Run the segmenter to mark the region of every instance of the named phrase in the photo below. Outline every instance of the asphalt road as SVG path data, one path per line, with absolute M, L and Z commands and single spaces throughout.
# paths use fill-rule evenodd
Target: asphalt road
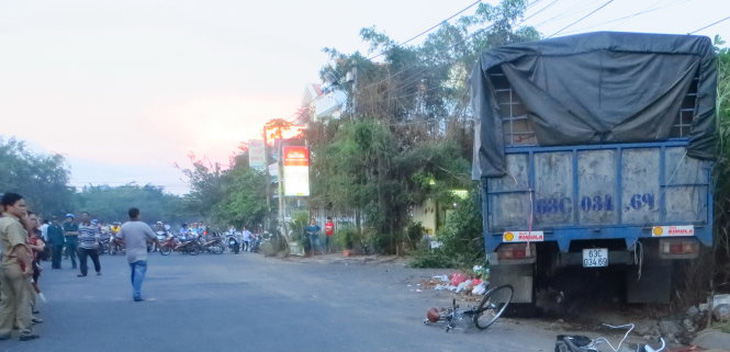
M 40 339 L 24 342 L 13 339 L 0 342 L 0 351 L 63 351 L 74 352 L 99 351 L 109 352 L 146 351 L 416 351 L 498 351 L 502 352 L 553 351 L 556 332 L 504 318 L 487 331 L 481 331 L 469 326 L 448 334 L 440 326 L 423 326 L 422 321 L 428 307 L 448 305 L 443 294 L 431 291 L 417 292 L 414 279 L 430 275 L 430 271 L 407 268 L 400 264 L 365 264 L 288 261 L 247 253 L 236 255 L 227 253 L 220 255 L 204 254 L 194 257 L 175 253 L 165 258 L 154 252 L 149 259 L 149 269 L 143 290 L 144 302 L 133 302 L 126 257 L 105 255 L 101 257 L 103 275 L 78 278 L 66 260 L 62 270 L 51 270 L 48 262 L 40 282 L 49 303 L 39 306 L 44 323 L 36 326 Z

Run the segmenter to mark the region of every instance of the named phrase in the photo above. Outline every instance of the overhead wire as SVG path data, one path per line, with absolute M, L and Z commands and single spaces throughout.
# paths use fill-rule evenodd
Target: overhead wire
M 634 13 L 617 18 L 595 24 L 564 32 L 565 33 L 575 33 L 582 32 L 589 29 L 602 26 L 613 23 L 618 22 L 624 21 L 632 18 L 647 14 L 673 6 L 675 6 L 683 2 L 688 2 L 692 0 L 675 0 L 668 3 L 669 4 L 658 5 L 661 3 L 665 3 L 668 1 L 658 1 L 653 4 L 648 8 Z
M 400 43 L 394 47 L 399 47 L 406 44 L 435 29 L 446 23 L 452 19 L 457 16 L 476 5 L 482 2 L 478 0 L 445 19 L 432 26 L 407 40 Z M 290 123 L 295 123 L 298 117 L 299 109 L 292 113 L 283 119 Z M 385 54 L 388 50 L 385 50 L 380 53 L 376 55 L 367 59 L 370 60 L 376 58 Z M 314 97 L 304 104 L 304 106 L 308 106 L 318 98 Z M 542 0 L 536 0 L 537 3 Z
M 421 74 L 427 71 L 440 69 L 452 64 L 458 60 L 449 60 L 438 66 L 434 67 L 425 67 L 413 73 L 414 78 L 399 85 L 396 90 L 404 88 L 422 79 Z M 372 87 L 392 79 L 410 69 L 415 67 L 415 65 L 410 65 L 412 66 L 405 67 L 385 78 L 360 88 L 360 90 L 366 90 Z M 449 49 L 454 49 L 468 40 L 494 27 L 494 23 L 488 26 L 480 29 L 468 35 L 461 40 L 449 47 Z M 534 13 L 520 20 L 515 26 L 516 27 L 520 26 L 543 11 L 555 4 L 559 0 L 554 0 Z M 396 100 L 414 95 L 414 93 L 409 93 L 404 95 L 392 97 L 388 97 L 383 99 L 372 101 L 370 102 L 380 102 Z M 541 2 L 541 0 L 537 0 L 528 4 L 526 11 L 531 7 Z M 441 88 L 440 87 L 429 88 L 429 91 Z
M 599 11 L 607 6 L 613 2 L 615 0 L 608 0 L 603 4 L 599 7 L 575 21 L 566 26 L 565 26 L 556 32 L 549 36 L 547 37 L 551 38 L 565 30 L 580 22 Z
M 395 47 L 400 47 L 412 41 L 441 26 L 449 21 L 477 4 L 481 3 L 481 0 L 478 0 L 461 10 L 456 13 L 423 31 L 407 40 L 395 45 Z M 382 50 L 382 52 L 369 58 L 367 60 L 371 60 L 383 55 L 387 52 Z
M 706 29 L 730 19 L 730 16 L 728 16 L 724 18 L 712 23 L 695 30 L 691 32 L 688 33 L 690 34 L 694 34 L 705 29 Z
M 385 78 L 360 88 L 364 90 L 380 84 L 392 79 L 408 70 L 415 67 L 415 65 L 410 65 L 399 70 Z M 468 35 L 461 40 L 449 47 L 449 49 L 454 49 L 468 40 L 494 27 L 494 23 L 488 26 L 480 29 Z M 554 0 L 539 11 L 521 20 L 516 26 L 518 26 L 544 10 L 554 4 L 558 0 Z M 422 68 L 420 73 L 430 70 L 440 69 L 455 62 L 455 60 L 450 60 L 436 67 L 432 67 Z M 542 1 L 543 0 L 537 0 L 528 4 L 526 10 Z M 415 81 L 404 84 L 406 85 L 414 83 Z M 420 79 L 416 77 L 416 81 Z M 420 72 L 416 72 L 417 75 Z

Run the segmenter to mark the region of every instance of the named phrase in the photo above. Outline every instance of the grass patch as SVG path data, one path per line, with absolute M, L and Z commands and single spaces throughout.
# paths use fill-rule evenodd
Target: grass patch
M 730 333 L 730 322 L 721 322 L 719 323 L 714 323 L 712 326 L 712 328 L 714 328 L 718 330 L 726 333 Z

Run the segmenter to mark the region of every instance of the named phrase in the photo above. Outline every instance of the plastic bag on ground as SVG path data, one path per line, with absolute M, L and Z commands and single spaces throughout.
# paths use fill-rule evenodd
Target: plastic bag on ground
M 455 286 L 457 286 L 461 283 L 467 280 L 466 276 L 464 274 L 460 273 L 454 273 L 451 278 L 451 284 Z
M 475 295 L 483 295 L 485 292 L 486 294 L 487 287 L 486 283 L 482 282 L 481 282 L 472 289 L 471 293 Z

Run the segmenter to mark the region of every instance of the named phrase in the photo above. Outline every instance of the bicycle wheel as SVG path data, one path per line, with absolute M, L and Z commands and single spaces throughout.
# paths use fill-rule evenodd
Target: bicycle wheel
M 496 322 L 499 317 L 503 314 L 512 299 L 514 291 L 511 285 L 504 285 L 489 290 L 484 296 L 479 306 L 475 310 L 473 320 L 476 327 L 482 330 L 486 329 Z

